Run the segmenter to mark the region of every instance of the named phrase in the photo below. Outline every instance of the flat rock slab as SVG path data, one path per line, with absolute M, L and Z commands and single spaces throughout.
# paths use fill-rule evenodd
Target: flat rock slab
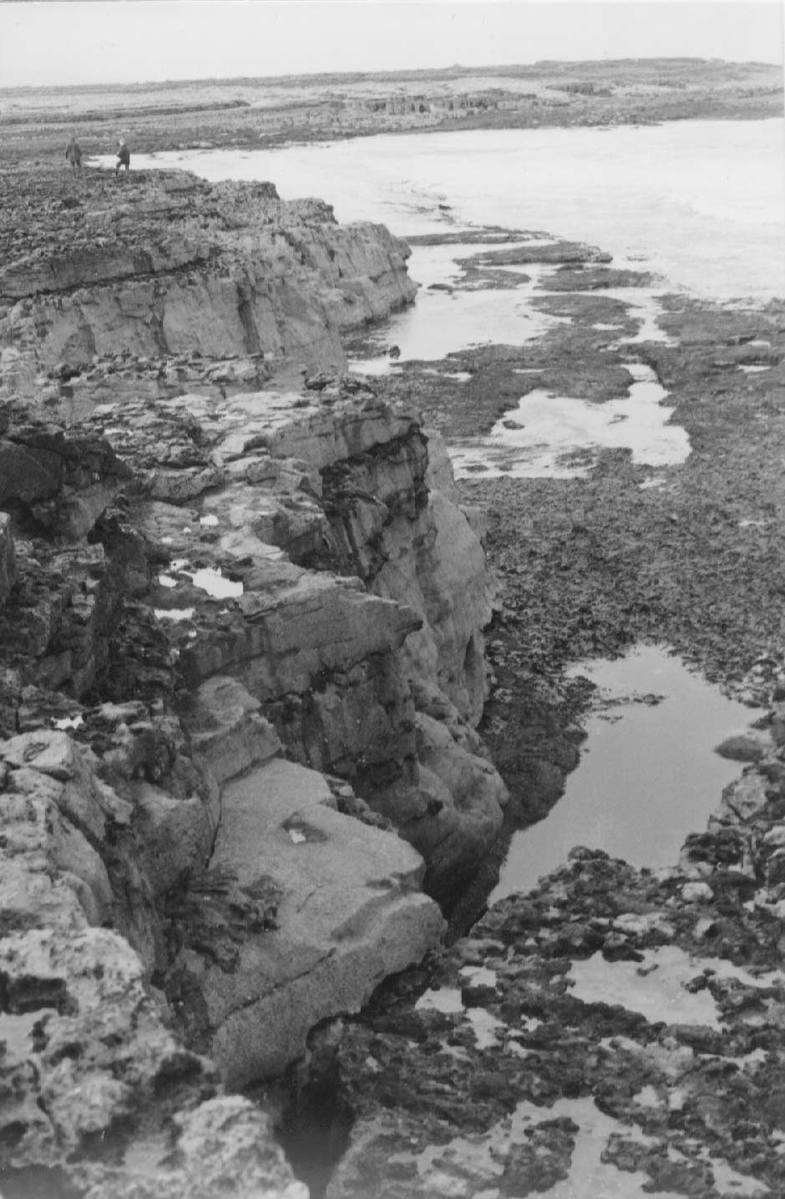
M 223 792 L 223 814 L 211 867 L 231 870 L 240 888 L 251 895 L 272 883 L 284 893 L 277 912 L 277 929 L 248 933 L 231 970 L 194 956 L 187 965 L 196 976 L 206 1007 L 213 1053 L 230 1085 L 236 1086 L 279 1072 L 304 1051 L 307 1033 L 320 1020 L 343 1011 L 356 1011 L 383 978 L 417 960 L 442 937 L 443 921 L 437 905 L 418 890 L 425 866 L 416 851 L 396 836 L 339 813 L 325 777 L 298 764 L 276 759 L 229 783 Z

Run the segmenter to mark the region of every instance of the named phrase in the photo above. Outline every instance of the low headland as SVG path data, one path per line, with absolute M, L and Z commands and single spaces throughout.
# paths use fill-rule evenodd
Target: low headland
M 349 355 L 393 354 L 379 323 L 417 300 L 407 245 L 379 224 L 341 225 L 320 200 L 281 201 L 273 183 L 208 183 L 184 171 L 72 172 L 62 158 L 67 131 L 98 155 L 131 123 L 137 151 L 253 144 L 417 129 L 646 122 L 707 115 L 750 119 L 782 112 L 781 82 L 766 65 L 654 60 L 643 64 L 548 64 L 505 70 L 1 93 L 0 245 L 0 996 L 0 1189 L 6 1199 L 215 1199 L 343 1199 L 558 1195 L 571 1177 L 674 1197 L 778 1196 L 785 1187 L 785 973 L 785 648 L 782 618 L 785 303 L 719 305 L 680 293 L 663 297 L 654 337 L 619 293 L 647 282 L 604 251 L 528 230 L 476 229 L 455 290 L 522 287 L 528 265 L 545 270 L 536 307 L 561 319 L 525 345 L 482 345 L 371 377 L 349 369 Z M 618 655 L 638 642 L 666 645 L 748 706 L 750 726 L 727 748 L 740 772 L 667 870 L 640 868 L 582 847 L 533 891 L 486 906 L 511 834 L 550 810 L 577 762 L 593 687 L 565 670 L 574 661 Z M 565 463 L 579 475 L 525 479 L 483 468 L 471 455 L 523 397 L 544 391 L 607 406 L 651 373 L 690 444 L 685 460 L 651 470 L 617 447 Z

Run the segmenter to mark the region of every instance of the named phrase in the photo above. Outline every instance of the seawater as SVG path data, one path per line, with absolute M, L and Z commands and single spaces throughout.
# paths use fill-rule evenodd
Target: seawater
M 750 710 L 728 698 L 660 646 L 641 646 L 621 659 L 581 663 L 571 673 L 592 679 L 609 705 L 591 715 L 586 724 L 587 738 L 577 769 L 568 777 L 564 796 L 542 821 L 514 835 L 491 902 L 514 892 L 531 890 L 540 879 L 562 864 L 573 847 L 580 845 L 602 849 L 637 866 L 656 868 L 675 865 L 686 834 L 704 829 L 709 816 L 717 808 L 723 788 L 741 773 L 739 764 L 720 757 L 712 749 L 728 736 L 749 726 Z
M 387 135 L 258 151 L 226 150 L 171 152 L 135 157 L 134 166 L 181 166 L 210 179 L 273 180 L 284 199 L 315 195 L 334 205 L 338 220 L 380 220 L 402 236 L 488 225 L 535 231 L 597 244 L 617 258 L 630 259 L 664 277 L 670 286 L 720 300 L 744 297 L 760 302 L 785 295 L 785 126 L 781 117 L 754 121 L 689 120 L 642 127 L 558 128 Z

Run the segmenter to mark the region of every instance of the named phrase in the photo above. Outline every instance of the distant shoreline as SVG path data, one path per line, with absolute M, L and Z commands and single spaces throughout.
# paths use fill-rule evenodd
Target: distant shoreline
M 84 91 L 121 93 L 137 89 L 148 91 L 197 86 L 237 86 L 241 85 L 298 87 L 312 84 L 341 85 L 372 81 L 384 82 L 450 79 L 487 74 L 520 78 L 558 68 L 573 69 L 593 67 L 606 71 L 610 68 L 635 67 L 648 63 L 689 64 L 710 64 L 741 68 L 774 68 L 781 72 L 780 62 L 765 60 L 748 60 L 740 61 L 688 56 L 654 56 L 641 58 L 554 60 L 543 59 L 530 63 L 504 64 L 486 64 L 478 66 L 457 65 L 444 68 L 425 68 L 376 71 L 293 73 L 253 76 L 244 75 L 154 80 L 141 80 L 131 83 L 120 83 L 109 80 L 93 83 L 49 84 L 20 84 L 9 87 L 0 87 L 0 96 L 17 94 L 66 92 L 75 93 Z
M 377 134 L 481 129 L 637 125 L 689 119 L 761 119 L 783 115 L 783 84 L 780 66 L 762 63 L 730 63 L 718 60 L 656 58 L 605 62 L 546 62 L 517 66 L 237 79 L 0 89 L 0 132 L 7 164 L 60 159 L 68 136 L 75 134 L 87 155 L 113 152 L 119 136 L 128 139 L 134 153 L 237 147 L 263 149 L 287 144 L 337 140 Z

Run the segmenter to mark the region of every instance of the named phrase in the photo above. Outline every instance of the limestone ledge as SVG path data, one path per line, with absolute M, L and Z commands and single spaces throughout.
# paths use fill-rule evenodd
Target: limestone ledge
M 120 200 L 115 179 L 100 171 L 86 171 L 77 193 L 53 176 L 49 191 L 64 192 L 60 204 L 38 197 L 39 178 L 12 194 L 4 221 L 4 266 L 0 272 L 0 365 L 15 394 L 36 395 L 50 373 L 65 368 L 77 376 L 102 357 L 124 354 L 159 359 L 194 352 L 207 360 L 249 356 L 340 366 L 344 360 L 340 333 L 389 314 L 412 300 L 416 290 L 406 271 L 407 246 L 378 224 L 338 225 L 330 207 L 317 200 L 281 202 L 271 184 L 209 184 L 183 172 L 143 172 L 128 177 Z M 19 234 L 33 223 L 35 237 Z
M 102 405 L 83 426 L 93 435 L 109 438 L 138 481 L 133 521 L 160 567 L 147 592 L 180 679 L 191 689 L 212 676 L 233 674 L 262 705 L 262 714 L 274 724 L 290 758 L 343 778 L 425 854 L 429 892 L 445 899 L 456 894 L 498 832 L 506 792 L 473 729 L 486 696 L 483 629 L 491 617 L 492 593 L 478 536 L 458 504 L 441 439 L 424 434 L 411 407 L 380 402 L 371 385 L 340 376 L 302 392 L 271 385 L 264 391 L 229 397 L 218 405 L 208 397 L 190 395 L 157 404 Z M 437 755 L 426 747 L 423 720 L 441 721 L 465 781 L 459 788 L 445 748 Z
M 215 675 L 234 674 L 260 703 L 295 760 L 344 778 L 427 855 L 430 891 L 444 897 L 457 890 L 497 832 L 506 795 L 473 730 L 485 697 L 482 628 L 490 619 L 492 598 L 479 539 L 455 499 L 442 445 L 422 432 L 411 409 L 379 402 L 371 386 L 341 378 L 302 394 L 278 388 L 216 400 L 194 394 L 155 404 L 144 400 L 97 406 L 89 419 L 67 431 L 48 424 L 11 425 L 0 444 L 5 470 L 3 494 L 19 524 L 17 560 L 25 565 L 12 599 L 0 612 L 6 662 L 26 685 L 69 690 L 77 700 L 91 689 L 114 701 L 136 694 L 170 699 L 178 687 L 193 688 Z M 453 798 L 457 774 L 425 733 L 424 720 L 441 721 L 467 780 L 460 803 Z
M 271 1194 L 301 1193 L 269 1145 L 261 1114 L 220 1091 L 274 1075 L 305 1053 L 310 1030 L 328 1017 L 358 1009 L 384 978 L 421 959 L 441 939 L 445 921 L 430 894 L 450 899 L 497 834 L 506 794 L 472 726 L 485 695 L 482 633 L 492 602 L 478 536 L 457 505 L 444 452 L 407 407 L 386 405 L 364 382 L 326 375 L 299 389 L 284 383 L 220 399 L 205 394 L 99 403 L 78 425 L 9 418 L 3 433 L 6 593 L 0 609 L 0 717 L 6 740 L 0 743 L 5 832 L 2 907 L 7 949 L 5 1035 L 13 1038 L 22 1071 L 0 1116 L 10 1147 L 2 1165 L 25 1179 L 42 1170 L 84 1195 L 147 1195 L 151 1174 L 166 1179 L 172 1195 L 199 1193 L 180 1148 L 194 1126 L 230 1127 L 225 1171 L 240 1170 L 231 1145 L 254 1139 L 253 1179 L 267 1178 Z M 123 981 L 108 971 L 108 992 L 79 991 L 74 955 L 96 964 L 103 953 L 122 959 Z M 94 1061 L 95 1004 L 132 1049 L 120 1068 L 113 1051 Z M 47 1047 L 72 1034 L 81 1046 L 66 1080 L 80 1102 L 48 1104 L 66 1067 Z M 137 1027 L 141 1011 L 157 1033 L 143 1071 L 125 1022 Z M 183 1056 L 185 1080 L 170 1093 L 156 1081 L 168 1049 Z M 153 1142 L 148 1116 L 165 1130 Z M 38 997 L 13 999 L 20 986 Z M 46 1119 L 36 1114 L 40 1086 Z

